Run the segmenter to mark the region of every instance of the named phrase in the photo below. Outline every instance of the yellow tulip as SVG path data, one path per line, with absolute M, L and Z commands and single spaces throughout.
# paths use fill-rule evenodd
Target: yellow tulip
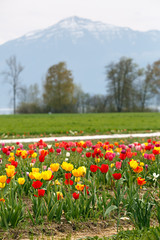
M 33 157 L 31 158 L 36 158 L 37 157 L 37 153 L 34 152 L 31 156 Z
M 113 150 L 109 148 L 106 152 L 107 153 L 113 153 Z
M 57 172 L 59 169 L 59 163 L 52 163 L 50 166 L 50 167 L 53 172 Z
M 7 179 L 6 175 L 1 175 L 0 178 L 0 183 L 5 183 Z
M 0 183 L 0 188 L 4 188 L 5 187 L 5 183 Z
M 42 178 L 45 180 L 49 180 L 50 179 L 52 175 L 52 171 L 48 170 L 49 171 L 43 171 L 41 174 Z
M 32 172 L 39 172 L 39 168 L 32 168 Z
M 61 185 L 61 184 L 57 178 L 54 183 L 57 185 Z
M 21 186 L 22 185 L 25 183 L 25 179 L 23 178 L 18 178 L 18 182 Z
M 41 173 L 35 172 L 33 173 L 34 179 L 39 180 L 43 179 L 42 178 L 42 177 Z
M 73 176 L 77 178 L 80 177 L 81 177 L 82 173 L 83 172 L 79 169 L 73 169 L 72 172 Z
M 81 177 L 80 179 L 80 177 L 76 177 L 75 180 L 75 182 L 80 182 Z
M 86 173 L 86 167 L 82 166 L 78 168 L 81 172 L 81 176 L 83 177 Z
M 15 169 L 9 168 L 7 168 L 6 171 L 7 176 L 10 178 L 12 178 L 13 177 L 15 173 Z
M 8 169 L 14 169 L 15 171 L 15 166 L 11 165 L 8 165 Z
M 144 165 L 144 163 L 142 162 L 140 162 L 140 166 L 143 167 Z
M 84 185 L 80 184 L 78 184 L 74 187 L 79 191 L 83 191 L 84 187 Z
M 15 159 L 14 155 L 13 157 L 9 157 L 8 161 L 10 162 L 15 160 Z
M 65 171 L 72 171 L 74 167 L 73 168 L 73 164 L 65 162 L 63 162 L 61 166 Z
M 26 150 L 22 150 L 21 155 L 21 156 L 23 159 L 27 158 L 28 153 L 27 152 Z
M 139 166 L 138 165 L 137 161 L 132 159 L 129 163 L 131 168 L 134 169 L 135 169 Z
M 34 178 L 35 180 L 34 173 L 35 172 L 30 172 L 29 174 L 29 178 L 33 180 Z
M 113 168 L 115 164 L 113 162 L 111 165 L 111 168 Z
M 100 162 L 100 158 L 95 158 L 95 162 L 98 163 Z

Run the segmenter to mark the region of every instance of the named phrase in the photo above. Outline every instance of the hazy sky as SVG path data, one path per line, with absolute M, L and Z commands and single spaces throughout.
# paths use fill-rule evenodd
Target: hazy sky
M 72 16 L 77 16 L 82 17 L 115 25 L 129 27 L 136 30 L 140 30 L 144 31 L 154 29 L 160 30 L 160 0 L 0 0 L 0 43 L 4 42 L 23 35 L 28 32 L 39 29 L 43 29 L 54 24 L 63 19 Z

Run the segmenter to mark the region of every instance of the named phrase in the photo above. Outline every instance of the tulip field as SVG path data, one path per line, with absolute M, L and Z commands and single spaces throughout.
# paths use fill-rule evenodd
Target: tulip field
M 47 144 L 41 138 L 38 142 L 27 145 L 18 142 L 14 145 L 1 144 L 0 151 L 0 239 L 12 239 L 12 235 L 6 235 L 17 229 L 24 229 L 20 231 L 22 239 L 32 233 L 27 229 L 35 229 L 41 226 L 45 229 L 53 224 L 54 228 L 48 234 L 58 240 L 57 232 L 54 226 L 60 227 L 65 226 L 62 232 L 64 232 L 68 229 L 72 234 L 79 224 L 100 223 L 106 224 L 103 230 L 105 230 L 112 226 L 114 229 L 113 234 L 118 233 L 121 229 L 130 227 L 141 230 L 150 228 L 150 226 L 158 226 L 160 222 L 160 166 L 159 162 L 160 148 L 160 139 L 155 138 L 138 141 L 128 142 L 130 140 L 119 140 L 119 142 L 100 141 L 58 142 Z M 13 234 L 13 239 L 21 239 L 17 237 Z

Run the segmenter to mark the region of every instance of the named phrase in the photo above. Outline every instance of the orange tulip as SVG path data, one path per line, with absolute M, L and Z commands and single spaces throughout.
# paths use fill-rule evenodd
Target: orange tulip
M 59 169 L 59 165 L 60 167 L 59 163 L 52 163 L 50 166 L 50 167 L 53 172 L 57 172 Z
M 0 198 L 0 202 L 3 201 L 1 202 L 5 202 L 5 199 L 4 198 Z
M 137 184 L 141 186 L 144 186 L 142 185 L 146 184 L 146 182 L 144 178 L 138 177 L 137 180 Z
M 134 169 L 132 170 L 136 173 L 139 173 L 143 171 L 143 167 L 139 166 L 138 165 L 136 169 Z
M 74 187 L 79 191 L 83 191 L 84 187 L 84 185 L 80 184 L 78 184 Z
M 63 194 L 61 192 L 57 192 L 57 200 L 63 199 Z
M 15 174 L 15 169 L 11 169 L 7 168 L 6 171 L 7 176 L 10 178 L 12 178 Z
M 1 175 L 0 178 L 0 183 L 5 183 L 7 179 L 6 175 Z

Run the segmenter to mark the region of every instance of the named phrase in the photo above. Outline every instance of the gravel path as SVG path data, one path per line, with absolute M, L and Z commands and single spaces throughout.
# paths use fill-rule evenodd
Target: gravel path
M 14 139 L 8 139 L 0 140 L 0 144 L 3 143 L 14 143 L 18 142 L 23 143 L 37 142 L 41 139 L 46 142 L 63 141 L 67 141 L 86 140 L 103 139 L 125 138 L 142 137 L 160 137 L 160 132 L 156 132 L 154 133 L 146 133 L 128 134 L 119 134 L 107 135 L 103 135 L 85 136 L 73 136 L 55 137 L 48 137 L 40 138 L 42 137 L 36 138 L 32 138 Z

